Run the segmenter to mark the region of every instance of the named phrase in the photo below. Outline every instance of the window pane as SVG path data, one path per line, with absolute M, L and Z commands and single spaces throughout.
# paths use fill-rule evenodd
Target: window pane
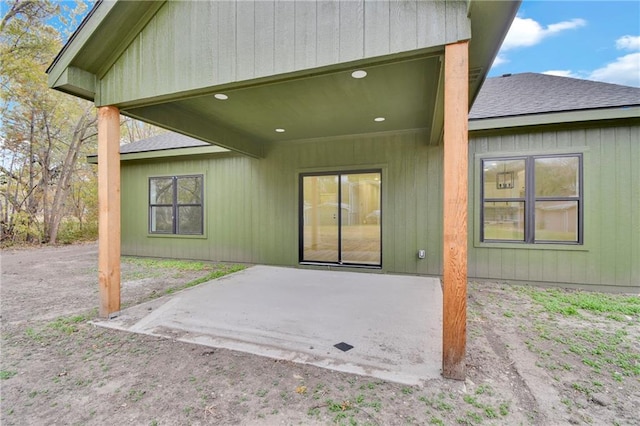
M 179 177 L 177 180 L 177 192 L 178 204 L 201 204 L 202 189 L 202 177 Z
M 514 160 L 483 160 L 484 188 L 484 198 L 523 198 L 525 195 L 525 159 L 516 159 Z
M 560 197 L 577 197 L 579 194 L 579 157 L 556 157 L 554 158 L 539 158 L 535 159 L 535 192 L 536 196 Z
M 153 233 L 173 233 L 172 218 L 172 207 L 159 207 L 155 206 L 151 208 L 151 218 L 150 231 Z
M 484 240 L 497 240 L 524 241 L 524 208 L 525 204 L 522 202 L 484 202 Z
M 202 206 L 178 206 L 178 227 L 177 234 L 202 234 Z
M 173 182 L 172 178 L 150 178 L 150 204 L 173 204 Z
M 535 237 L 536 241 L 567 241 L 578 242 L 578 201 L 544 201 L 535 203 Z
M 381 215 L 380 190 L 381 186 L 380 173 L 363 173 L 359 174 L 341 175 L 341 221 L 342 227 L 341 232 L 342 261 L 348 263 L 379 265 L 381 261 L 381 231 L 380 223 Z
M 305 261 L 313 261 L 338 262 L 338 194 L 338 175 L 329 176 L 309 176 L 303 177 L 303 256 Z

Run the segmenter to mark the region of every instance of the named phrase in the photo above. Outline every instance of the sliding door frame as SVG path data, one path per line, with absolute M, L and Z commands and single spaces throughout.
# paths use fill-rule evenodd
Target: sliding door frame
M 383 210 L 383 170 L 380 168 L 369 168 L 365 169 L 343 169 L 326 171 L 308 172 L 303 172 L 299 173 L 298 184 L 298 208 L 299 236 L 298 240 L 299 254 L 298 258 L 299 264 L 308 265 L 316 265 L 337 266 L 355 268 L 381 269 L 383 260 L 382 241 L 383 230 L 382 219 L 384 215 Z M 379 205 L 380 213 L 378 223 L 380 238 L 379 250 L 380 258 L 380 264 L 367 264 L 347 262 L 342 262 L 342 185 L 341 176 L 346 175 L 369 174 L 367 173 L 377 173 L 380 177 Z M 337 189 L 337 223 L 338 233 L 337 244 L 338 262 L 306 260 L 304 254 L 304 177 L 321 177 L 323 176 L 335 176 L 338 178 Z

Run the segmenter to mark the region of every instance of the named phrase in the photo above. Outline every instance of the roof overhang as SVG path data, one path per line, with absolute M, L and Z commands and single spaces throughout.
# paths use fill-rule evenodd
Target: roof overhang
M 567 125 L 574 123 L 597 122 L 601 123 L 607 121 L 631 119 L 636 119 L 640 120 L 640 106 L 635 106 L 631 107 L 593 109 L 589 110 L 546 113 L 507 117 L 501 117 L 469 120 L 469 132 L 492 131 L 504 129 L 510 129 L 522 127 L 543 126 L 562 124 Z
M 216 155 L 227 154 L 231 151 L 214 145 L 210 145 L 208 146 L 201 146 L 155 150 L 136 152 L 120 153 L 120 161 L 148 160 L 153 159 L 174 159 L 196 155 L 198 156 L 209 155 Z M 86 156 L 88 164 L 98 164 L 98 156 L 94 154 Z
M 137 37 L 167 2 L 100 1 L 94 8 L 48 69 L 50 87 L 95 102 L 97 106 L 114 104 L 124 115 L 255 157 L 263 157 L 271 142 L 412 129 L 427 129 L 430 144 L 438 144 L 442 138 L 444 81 L 442 61 L 445 43 L 456 41 L 456 36 L 441 35 L 443 42 L 426 47 L 338 62 L 327 65 L 167 92 L 109 103 L 106 82 L 115 63 L 128 55 L 129 46 L 141 44 Z M 469 95 L 470 103 L 474 100 L 519 7 L 520 2 L 469 0 L 443 29 L 458 28 L 457 37 L 471 38 L 469 55 L 470 67 Z M 365 79 L 353 79 L 350 73 L 357 69 L 365 69 L 368 74 Z M 434 7 L 452 7 L 456 2 L 434 2 Z M 223 92 L 229 99 L 221 101 L 213 96 Z

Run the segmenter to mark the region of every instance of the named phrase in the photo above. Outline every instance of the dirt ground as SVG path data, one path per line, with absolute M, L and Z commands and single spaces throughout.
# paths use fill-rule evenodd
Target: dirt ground
M 592 304 L 572 305 L 573 292 L 540 290 L 497 283 L 471 283 L 469 287 L 467 381 L 461 382 L 439 379 L 414 387 L 236 352 L 96 327 L 89 322 L 97 313 L 97 246 L 93 244 L 2 251 L 0 385 L 2 425 L 92 425 L 115 424 L 156 425 L 298 425 L 332 424 L 361 425 L 449 424 L 546 425 L 581 424 L 602 425 L 640 425 L 640 297 L 596 296 Z M 207 273 L 156 265 L 124 258 L 122 295 L 124 306 L 136 304 L 201 277 Z

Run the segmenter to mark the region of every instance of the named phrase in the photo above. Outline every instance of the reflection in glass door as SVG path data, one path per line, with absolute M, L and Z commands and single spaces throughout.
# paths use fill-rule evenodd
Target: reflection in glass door
M 381 266 L 381 171 L 367 171 L 300 175 L 300 262 L 374 266 Z

